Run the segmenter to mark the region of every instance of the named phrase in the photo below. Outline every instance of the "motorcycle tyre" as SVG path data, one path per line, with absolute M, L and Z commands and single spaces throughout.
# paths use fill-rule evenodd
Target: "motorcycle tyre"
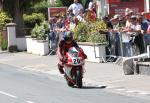
M 69 87 L 73 87 L 75 85 L 67 79 L 67 76 L 66 78 L 67 84 Z
M 67 83 L 69 87 L 73 87 L 75 85 L 73 83 L 67 80 Z
M 81 69 L 78 69 L 76 72 L 76 84 L 78 88 L 82 88 L 82 73 Z

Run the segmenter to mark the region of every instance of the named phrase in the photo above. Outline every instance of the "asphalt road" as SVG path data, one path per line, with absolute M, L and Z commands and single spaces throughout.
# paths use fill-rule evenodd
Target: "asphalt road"
M 27 71 L 14 67 L 6 65 L 0 64 L 0 103 L 118 103 L 150 103 L 150 101 L 146 100 L 136 97 L 121 95 L 116 93 L 110 92 L 106 89 L 104 88 L 85 85 L 82 89 L 72 88 L 68 87 L 64 79 L 64 78 L 56 76 L 40 73 L 35 72 Z

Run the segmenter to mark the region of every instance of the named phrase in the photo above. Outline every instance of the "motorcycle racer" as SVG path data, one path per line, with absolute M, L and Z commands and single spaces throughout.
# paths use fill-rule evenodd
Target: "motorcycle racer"
M 73 32 L 71 31 L 65 31 L 63 34 L 63 38 L 59 43 L 57 50 L 57 54 L 59 59 L 58 68 L 60 73 L 63 74 L 64 74 L 64 69 L 63 71 L 64 63 L 68 62 L 67 61 L 67 59 L 65 55 L 66 55 L 66 52 L 68 52 L 69 48 L 73 47 L 78 48 L 79 48 L 79 47 L 76 41 L 74 40 L 73 39 Z M 84 59 L 88 58 L 87 57 L 87 56 L 83 51 L 82 49 L 82 54 Z

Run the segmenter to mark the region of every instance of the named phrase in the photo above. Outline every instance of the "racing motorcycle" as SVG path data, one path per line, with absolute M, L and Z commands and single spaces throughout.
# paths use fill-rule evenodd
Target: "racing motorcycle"
M 65 75 L 64 75 L 68 85 L 69 86 L 74 87 L 72 86 L 77 86 L 77 88 L 82 88 L 82 82 L 83 74 L 84 70 L 83 67 L 85 63 L 85 56 L 84 58 L 85 54 L 84 55 L 83 50 L 80 48 L 71 47 L 66 54 L 67 60 L 67 61 L 64 65 L 64 70 L 65 74 L 64 72 Z

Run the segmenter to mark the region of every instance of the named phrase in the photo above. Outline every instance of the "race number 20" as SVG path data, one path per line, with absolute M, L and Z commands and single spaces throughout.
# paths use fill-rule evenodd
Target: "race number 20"
M 74 58 L 73 60 L 73 64 L 80 64 L 80 62 L 81 62 L 79 58 Z

